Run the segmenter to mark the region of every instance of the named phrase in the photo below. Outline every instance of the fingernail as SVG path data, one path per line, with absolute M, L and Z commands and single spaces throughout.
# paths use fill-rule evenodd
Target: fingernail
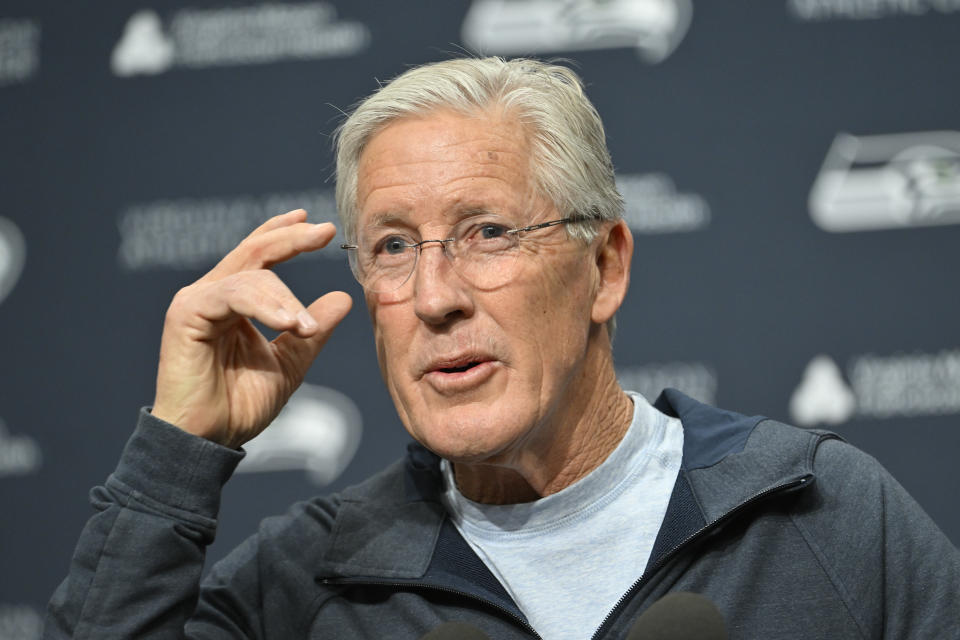
M 301 327 L 306 330 L 313 330 L 318 326 L 316 321 L 314 319 L 307 311 L 301 311 L 297 314 L 297 318 Z

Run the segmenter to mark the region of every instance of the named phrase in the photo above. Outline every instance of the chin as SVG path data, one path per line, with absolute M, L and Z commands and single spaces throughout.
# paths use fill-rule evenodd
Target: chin
M 516 423 L 517 416 L 503 410 L 493 411 L 489 405 L 469 404 L 437 411 L 432 411 L 427 419 L 407 426 L 408 430 L 416 440 L 438 455 L 453 462 L 466 463 L 476 463 L 498 457 L 508 450 L 516 440 L 517 431 L 521 431 Z

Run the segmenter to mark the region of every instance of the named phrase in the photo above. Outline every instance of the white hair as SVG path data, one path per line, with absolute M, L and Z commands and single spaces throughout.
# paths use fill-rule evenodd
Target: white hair
M 531 171 L 539 193 L 548 198 L 562 215 L 591 220 L 619 220 L 623 214 L 623 199 L 616 189 L 613 166 L 607 149 L 603 125 L 595 108 L 585 95 L 581 79 L 567 67 L 536 60 L 488 57 L 454 59 L 415 67 L 399 75 L 361 102 L 334 133 L 336 152 L 336 201 L 345 236 L 352 242 L 356 236 L 357 204 L 357 174 L 360 157 L 369 140 L 392 121 L 409 116 L 417 116 L 439 109 L 449 109 L 468 115 L 498 110 L 517 118 L 527 131 L 531 152 Z M 594 225 L 567 225 L 574 237 L 590 240 L 595 232 Z

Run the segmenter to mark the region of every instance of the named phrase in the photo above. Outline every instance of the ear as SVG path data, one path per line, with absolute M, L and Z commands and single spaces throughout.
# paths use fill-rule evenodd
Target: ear
M 601 236 L 596 252 L 596 264 L 599 275 L 599 282 L 592 309 L 591 318 L 594 323 L 601 324 L 606 323 L 619 309 L 625 297 L 629 284 L 633 247 L 633 238 L 628 226 L 624 220 L 619 220 Z

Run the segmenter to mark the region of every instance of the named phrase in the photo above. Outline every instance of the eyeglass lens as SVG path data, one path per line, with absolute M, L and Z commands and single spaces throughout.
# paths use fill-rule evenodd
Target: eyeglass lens
M 437 249 L 442 250 L 456 272 L 471 285 L 483 289 L 495 288 L 508 282 L 513 276 L 517 261 L 518 235 L 511 232 L 516 226 L 511 220 L 494 216 L 466 218 L 453 227 L 445 239 L 418 241 L 408 232 L 395 229 L 374 229 L 366 231 L 358 240 L 357 250 L 349 252 L 351 268 L 359 282 L 370 291 L 384 293 L 396 290 L 408 280 L 415 270 L 419 252 Z

